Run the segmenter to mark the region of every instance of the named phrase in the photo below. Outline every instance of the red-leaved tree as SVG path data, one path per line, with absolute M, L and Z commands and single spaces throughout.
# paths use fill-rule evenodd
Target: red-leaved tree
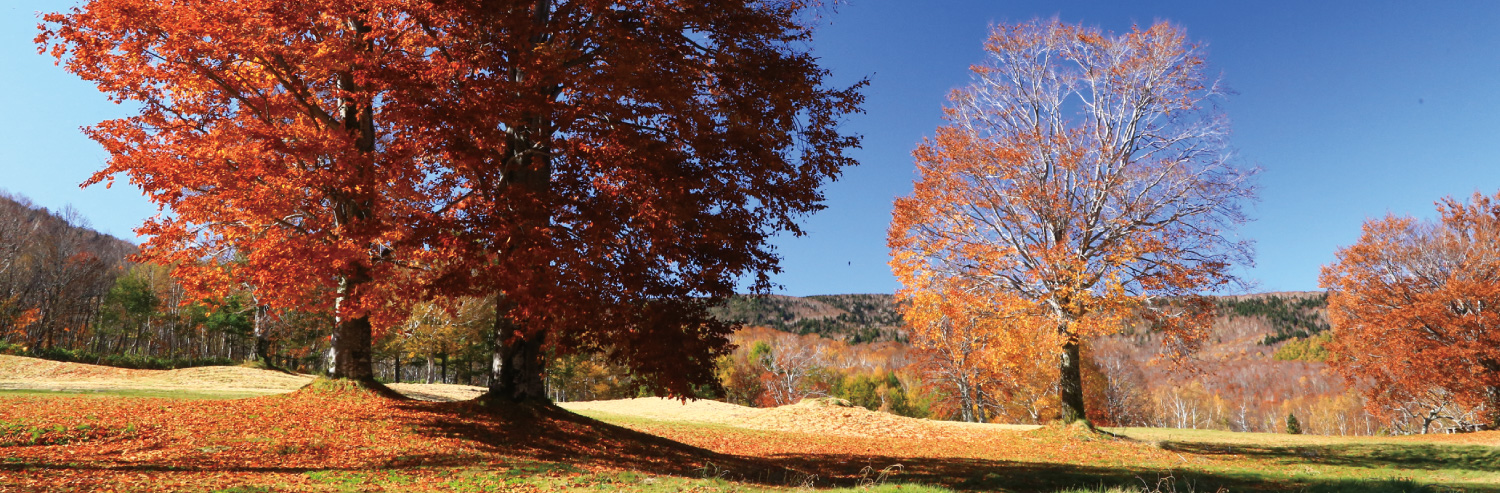
M 1467 203 L 1448 198 L 1438 202 L 1439 218 L 1433 222 L 1393 216 L 1368 221 L 1358 242 L 1337 252 L 1337 261 L 1324 267 L 1320 282 L 1329 291 L 1329 317 L 1334 335 L 1328 363 L 1355 385 L 1365 389 L 1369 412 L 1390 419 L 1395 431 L 1427 433 L 1435 423 L 1467 429 L 1493 423 L 1500 406 L 1500 298 L 1500 199 L 1476 193 Z
M 409 302 L 439 295 L 496 295 L 496 349 L 492 392 L 510 399 L 542 398 L 542 353 L 604 352 L 664 390 L 682 395 L 712 381 L 714 358 L 725 351 L 730 326 L 707 316 L 706 307 L 732 292 L 742 277 L 763 290 L 779 259 L 766 241 L 777 233 L 801 234 L 796 221 L 821 207 L 820 187 L 854 162 L 843 153 L 859 141 L 837 129 L 844 116 L 859 109 L 858 88 L 827 88 L 826 72 L 806 50 L 816 6 L 801 2 L 469 0 L 198 1 L 94 0 L 68 14 L 51 14 L 39 40 L 73 72 L 141 108 L 140 115 L 99 124 L 89 132 L 112 153 L 111 165 L 91 181 L 126 174 L 170 213 L 145 225 L 147 258 L 177 262 L 182 275 L 203 291 L 234 282 L 255 285 L 271 305 L 338 305 L 336 376 L 368 378 L 370 328 L 396 324 Z M 246 258 L 238 267 L 212 261 L 230 246 Z

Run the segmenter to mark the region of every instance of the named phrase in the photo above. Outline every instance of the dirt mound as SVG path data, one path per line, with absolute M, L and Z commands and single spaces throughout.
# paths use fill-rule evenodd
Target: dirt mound
M 864 437 L 898 437 L 919 439 L 936 438 L 953 438 L 963 433 L 960 428 L 946 426 L 941 423 L 868 410 L 862 407 L 854 406 L 841 399 L 821 398 L 817 399 L 805 399 L 799 403 L 765 410 L 742 425 L 748 428 L 825 435 Z
M 410 398 L 425 401 L 444 402 L 463 401 L 475 399 L 486 392 L 488 388 L 475 386 L 450 384 L 427 384 L 405 383 L 393 383 L 386 386 Z
M 561 407 L 577 412 L 596 412 L 666 421 L 680 421 L 718 424 L 758 430 L 859 437 L 950 438 L 1000 430 L 1011 431 L 1035 429 L 1036 426 L 962 423 L 909 418 L 853 406 L 841 399 L 809 398 L 795 404 L 766 409 L 761 409 L 708 400 L 682 402 L 654 397 L 603 401 L 560 403 Z
M 224 388 L 295 389 L 307 384 L 312 378 L 306 375 L 293 374 L 238 366 L 215 366 L 211 367 L 200 367 L 171 370 L 145 377 L 140 380 L 163 383 L 165 385 Z
M 237 366 L 213 366 L 166 370 L 135 370 L 77 363 L 69 363 L 0 354 L 0 389 L 76 391 L 125 390 L 175 390 L 239 392 L 269 394 L 295 391 L 313 381 L 315 376 Z M 470 400 L 484 393 L 486 388 L 465 385 L 404 383 L 386 385 L 391 389 L 416 400 L 447 402 Z
M 589 411 L 667 421 L 682 421 L 740 426 L 766 410 L 709 400 L 692 400 L 684 402 L 679 400 L 654 397 L 628 399 L 559 403 L 559 406 L 572 411 Z
M 67 363 L 20 356 L 0 355 L 0 381 L 17 380 L 44 380 L 69 381 L 99 379 L 129 379 L 153 374 L 153 370 L 136 370 L 78 363 Z

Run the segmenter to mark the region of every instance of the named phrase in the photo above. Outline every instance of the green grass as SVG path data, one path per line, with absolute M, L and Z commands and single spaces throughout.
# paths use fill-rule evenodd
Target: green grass
M 1108 431 L 1190 458 L 1226 459 L 1215 467 L 1183 467 L 1193 475 L 1227 479 L 1242 486 L 1230 491 L 1258 491 L 1272 484 L 1283 490 L 1288 485 L 1301 485 L 1290 490 L 1309 493 L 1342 492 L 1405 493 L 1461 491 L 1500 491 L 1500 446 L 1425 442 L 1388 437 L 1300 435 L 1150 428 L 1113 428 Z
M 583 473 L 565 464 L 533 463 L 502 471 L 468 471 L 444 485 L 457 492 L 482 492 L 501 491 L 518 486 L 525 485 L 551 492 L 599 492 L 626 491 L 644 493 L 672 493 L 688 491 L 706 491 L 730 493 L 759 493 L 807 491 L 817 478 L 813 477 L 789 477 L 787 486 L 766 486 L 736 482 L 714 477 L 706 470 L 705 477 L 694 478 L 659 475 L 630 471 Z M 949 489 L 925 485 L 894 483 L 875 483 L 873 479 L 869 483 L 858 487 L 815 490 L 822 492 L 845 493 L 954 493 Z
M 0 389 L 0 398 L 29 397 L 94 397 L 159 398 L 197 400 L 219 400 L 249 398 L 275 394 L 280 392 L 238 391 L 159 390 L 155 389 L 104 389 L 100 390 L 82 389 L 49 390 L 27 389 Z

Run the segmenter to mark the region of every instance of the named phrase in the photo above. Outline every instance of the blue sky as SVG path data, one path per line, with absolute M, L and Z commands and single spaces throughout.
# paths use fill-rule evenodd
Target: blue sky
M 1434 200 L 1500 188 L 1500 2 L 1307 2 L 937 1 L 851 0 L 828 14 L 812 48 L 842 85 L 868 76 L 866 114 L 854 116 L 843 128 L 865 135 L 865 147 L 854 154 L 861 163 L 828 189 L 828 208 L 807 220 L 807 237 L 778 239 L 785 272 L 775 278 L 792 295 L 891 292 L 900 287 L 888 270 L 885 237 L 893 198 L 909 193 L 914 176 L 910 150 L 939 125 L 946 93 L 969 82 L 968 66 L 984 59 L 981 44 L 991 24 L 1050 17 L 1119 31 L 1165 19 L 1185 27 L 1191 38 L 1207 45 L 1209 62 L 1238 93 L 1224 108 L 1235 126 L 1231 141 L 1244 164 L 1261 166 L 1261 201 L 1250 208 L 1257 220 L 1239 233 L 1258 242 L 1257 265 L 1245 271 L 1261 291 L 1316 290 L 1319 267 L 1332 260 L 1337 247 L 1355 242 L 1362 221 L 1390 213 L 1432 217 Z M 133 227 L 157 211 L 129 184 L 81 189 L 77 185 L 103 166 L 107 156 L 77 128 L 129 112 L 35 53 L 35 12 L 68 9 L 73 0 L 8 0 L 0 8 L 0 187 L 53 209 L 72 203 L 102 231 L 131 239 Z

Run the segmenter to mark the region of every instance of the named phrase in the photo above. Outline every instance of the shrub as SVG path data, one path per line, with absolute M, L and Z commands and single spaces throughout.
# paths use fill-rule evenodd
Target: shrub
M 1289 413 L 1286 422 L 1286 434 L 1302 434 L 1302 429 L 1298 420 L 1294 413 Z

